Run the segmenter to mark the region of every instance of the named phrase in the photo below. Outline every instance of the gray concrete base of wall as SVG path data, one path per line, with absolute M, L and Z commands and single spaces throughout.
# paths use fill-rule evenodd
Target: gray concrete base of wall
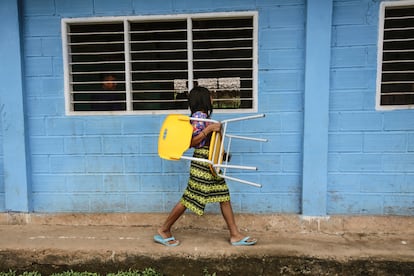
M 296 215 L 270 215 L 248 214 L 236 214 L 236 218 L 239 228 L 254 231 L 301 232 L 305 231 L 309 232 L 342 233 L 406 233 L 414 234 L 414 217 L 404 216 L 328 216 L 316 217 Z M 158 213 L 100 213 L 96 214 L 92 213 L 45 213 L 41 214 L 37 213 L 0 213 L 0 225 L 88 225 L 135 226 L 156 226 L 161 224 L 166 217 L 166 214 Z M 184 228 L 227 229 L 221 214 L 207 214 L 200 217 L 190 213 L 184 214 L 176 224 L 177 228 Z
M 44 276 L 54 272 L 70 270 L 98 272 L 102 275 L 120 270 L 136 269 L 141 270 L 147 267 L 152 267 L 166 275 L 206 275 L 206 271 L 220 275 L 414 275 L 414 217 L 374 216 L 353 216 L 305 217 L 298 215 L 261 215 L 237 214 L 236 219 L 239 227 L 244 234 L 258 238 L 258 243 L 253 247 L 236 247 L 229 245 L 227 228 L 220 214 L 210 214 L 200 217 L 186 213 L 176 224 L 173 230 L 174 234 L 182 243 L 177 247 L 167 247 L 153 242 L 152 238 L 161 222 L 166 218 L 166 214 L 40 214 L 0 213 L 0 272 L 12 269 L 19 271 L 40 271 Z

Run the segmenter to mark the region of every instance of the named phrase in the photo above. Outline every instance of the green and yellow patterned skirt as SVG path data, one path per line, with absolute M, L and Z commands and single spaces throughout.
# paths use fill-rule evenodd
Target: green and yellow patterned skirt
M 213 175 L 210 170 L 209 164 L 204 162 L 192 161 L 190 168 L 190 175 L 187 187 L 180 201 L 184 206 L 195 213 L 200 216 L 204 214 L 205 205 L 208 203 L 230 201 L 230 196 L 228 186 L 223 178 Z M 209 150 L 207 146 L 194 150 L 193 157 L 208 159 Z

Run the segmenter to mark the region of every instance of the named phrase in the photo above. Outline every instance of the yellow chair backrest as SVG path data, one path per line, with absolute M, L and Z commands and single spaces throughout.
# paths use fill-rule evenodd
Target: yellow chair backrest
M 168 115 L 164 121 L 160 130 L 158 141 L 158 153 L 161 158 L 169 160 L 179 160 L 185 151 L 189 149 L 191 141 L 193 130 L 189 117 L 184 115 L 178 114 L 172 114 Z

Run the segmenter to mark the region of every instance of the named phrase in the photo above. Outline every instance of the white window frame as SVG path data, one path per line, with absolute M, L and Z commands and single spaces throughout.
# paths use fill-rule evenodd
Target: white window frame
M 128 29 L 127 26 L 129 21 L 140 21 L 178 19 L 183 19 L 190 23 L 192 19 L 213 19 L 217 18 L 251 16 L 253 21 L 253 54 L 252 75 L 253 79 L 252 84 L 252 108 L 234 109 L 215 109 L 215 113 L 249 113 L 258 111 L 258 11 L 245 11 L 243 12 L 227 12 L 209 13 L 189 14 L 165 15 L 129 16 L 94 17 L 82 18 L 63 18 L 61 21 L 61 28 L 63 55 L 64 79 L 65 111 L 67 115 L 134 115 L 157 114 L 170 114 L 188 112 L 188 110 L 136 110 L 114 111 L 73 111 L 70 100 L 71 96 L 70 77 L 70 73 L 68 37 L 68 25 L 75 23 L 100 23 L 105 22 L 109 23 L 116 22 L 123 22 L 125 27 L 125 33 Z M 189 91 L 192 87 L 192 78 L 193 74 L 192 67 L 193 59 L 192 61 L 191 35 L 188 41 L 188 71 Z M 129 54 L 125 53 L 128 64 L 126 67 L 125 77 L 127 94 L 127 101 L 131 94 L 131 87 L 130 72 L 128 72 L 129 62 Z M 125 43 L 129 46 L 129 36 L 125 34 Z M 191 34 L 191 24 L 186 24 L 190 34 Z
M 398 6 L 398 7 L 403 6 L 407 6 L 414 5 L 414 0 L 409 0 L 405 1 L 388 1 L 380 3 L 379 20 L 378 45 L 377 56 L 377 67 L 376 90 L 376 110 L 383 111 L 393 110 L 410 109 L 414 109 L 414 104 L 408 105 L 381 105 L 381 90 L 382 68 L 383 63 L 382 60 L 383 52 L 384 34 L 385 10 L 387 7 Z

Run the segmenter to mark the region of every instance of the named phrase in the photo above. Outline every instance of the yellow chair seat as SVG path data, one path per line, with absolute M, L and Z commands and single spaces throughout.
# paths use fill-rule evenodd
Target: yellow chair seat
M 182 156 L 185 151 L 188 150 L 191 144 L 191 141 L 193 129 L 188 116 L 177 114 L 173 114 L 167 116 L 162 125 L 159 136 L 158 141 L 158 153 L 161 158 L 169 160 L 179 160 Z

